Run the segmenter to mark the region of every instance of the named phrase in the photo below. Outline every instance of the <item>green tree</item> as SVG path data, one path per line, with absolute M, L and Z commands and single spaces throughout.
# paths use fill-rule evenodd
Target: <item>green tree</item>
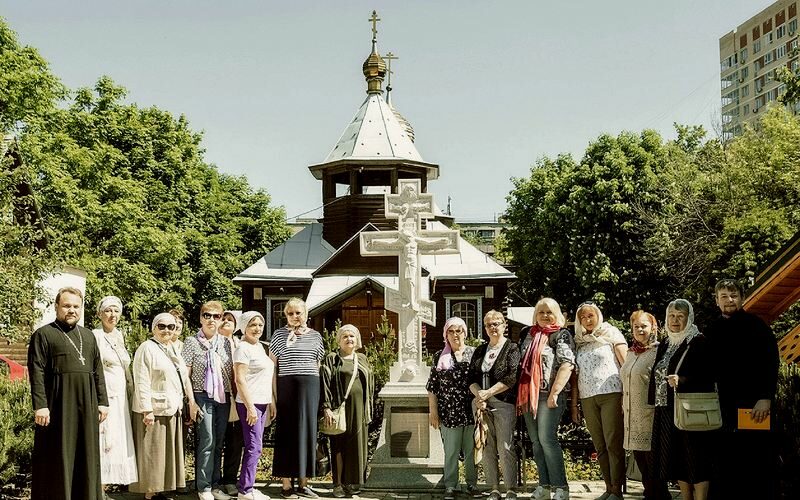
M 519 278 L 517 290 L 531 303 L 543 295 L 553 296 L 569 310 L 583 300 L 592 299 L 599 302 L 608 316 L 623 317 L 635 306 L 650 307 L 661 299 L 667 279 L 661 267 L 651 265 L 648 226 L 642 222 L 641 211 L 652 213 L 660 210 L 664 192 L 657 179 L 666 163 L 666 150 L 660 137 L 652 130 L 639 134 L 623 133 L 616 137 L 604 135 L 589 145 L 583 159 L 577 164 L 570 155 L 540 159 L 532 169 L 530 178 L 513 179 L 514 188 L 508 198 L 507 219 L 511 226 L 506 232 L 507 248 L 511 249 Z
M 25 339 L 35 318 L 32 301 L 40 296 L 36 284 L 43 275 L 66 263 L 87 270 L 87 308 L 89 312 L 100 297 L 111 292 L 121 297 L 126 305 L 125 315 L 134 321 L 178 305 L 194 318 L 203 300 L 220 299 L 230 308 L 240 307 L 240 293 L 231 278 L 290 236 L 283 209 L 274 207 L 266 191 L 252 189 L 245 178 L 223 174 L 204 161 L 200 135 L 192 130 L 185 116 L 176 117 L 155 107 L 143 107 L 125 102 L 125 89 L 104 76 L 93 87 L 68 92 L 34 49 L 20 46 L 12 29 L 0 18 L 0 132 L 14 131 L 18 139 L 13 144 L 18 159 L 0 153 L 0 285 L 0 336 Z M 43 226 L 29 216 L 36 201 Z M 34 194 L 21 199 L 18 186 L 24 186 Z M 39 243 L 45 239 L 48 243 L 44 250 Z
M 175 118 L 166 111 L 124 103 L 125 90 L 104 76 L 93 89 L 78 89 L 71 105 L 52 114 L 46 126 L 22 135 L 20 145 L 26 163 L 37 167 L 34 185 L 52 244 L 65 259 L 88 271 L 87 296 L 90 305 L 109 292 L 121 296 L 134 316 L 149 316 L 180 304 L 192 317 L 202 301 L 214 298 L 235 309 L 241 304 L 238 289 L 230 279 L 290 235 L 283 210 L 270 206 L 270 197 L 263 191 L 253 191 L 245 179 L 222 174 L 203 160 L 199 134 L 191 130 L 186 117 Z
M 66 95 L 66 90 L 56 77 L 51 73 L 46 62 L 35 49 L 20 45 L 16 35 L 0 17 L 0 337 L 19 338 L 28 334 L 31 326 L 37 319 L 38 312 L 33 306 L 35 300 L 43 298 L 43 290 L 37 284 L 42 274 L 59 264 L 42 243 L 44 237 L 29 188 L 34 173 L 30 166 L 21 162 L 14 134 L 36 128 L 55 108 L 57 101 Z
M 664 179 L 671 187 L 665 209 L 657 215 L 666 242 L 663 260 L 675 264 L 676 289 L 699 305 L 698 318 L 709 318 L 717 315 L 712 300 L 714 282 L 723 277 L 733 277 L 752 284 L 758 271 L 772 258 L 774 254 L 800 227 L 800 121 L 782 106 L 773 106 L 761 119 L 757 128 L 749 127 L 723 149 L 717 141 L 709 141 L 684 155 L 676 154 L 665 171 Z

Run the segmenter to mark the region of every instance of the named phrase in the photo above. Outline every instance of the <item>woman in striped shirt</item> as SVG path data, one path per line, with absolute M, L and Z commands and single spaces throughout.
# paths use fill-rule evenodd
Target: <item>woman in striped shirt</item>
M 273 464 L 273 476 L 282 478 L 281 497 L 286 498 L 318 498 L 317 494 L 308 486 L 307 479 L 316 475 L 315 468 L 317 433 L 317 421 L 319 406 L 320 390 L 319 367 L 324 354 L 323 340 L 320 333 L 307 327 L 307 306 L 301 298 L 291 298 L 283 309 L 288 324 L 274 332 L 270 344 L 270 355 L 277 368 L 277 381 L 276 402 L 277 410 L 275 454 Z M 294 491 L 291 480 L 298 477 L 298 488 Z

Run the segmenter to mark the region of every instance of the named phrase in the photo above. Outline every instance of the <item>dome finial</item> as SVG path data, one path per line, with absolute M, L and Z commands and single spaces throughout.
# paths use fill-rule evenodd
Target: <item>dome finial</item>
M 368 85 L 367 94 L 382 94 L 381 84 L 386 73 L 386 64 L 377 52 L 377 22 L 381 20 L 377 15 L 376 11 L 373 10 L 371 18 L 369 20 L 372 24 L 372 52 L 362 66 L 363 73 L 366 78 Z
M 372 40 L 372 51 L 376 53 L 377 33 L 377 22 L 382 20 L 377 17 L 377 13 L 374 9 L 371 17 L 369 20 L 372 24 L 372 31 L 373 35 Z

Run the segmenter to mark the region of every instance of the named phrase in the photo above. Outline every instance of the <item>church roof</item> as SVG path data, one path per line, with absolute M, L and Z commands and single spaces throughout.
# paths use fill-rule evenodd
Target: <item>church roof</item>
M 344 245 L 337 251 L 322 238 L 322 224 L 313 223 L 273 250 L 234 278 L 235 282 L 258 280 L 294 280 L 315 281 L 332 277 L 330 276 L 313 276 L 314 272 L 349 245 Z M 459 236 L 459 254 L 420 255 L 420 266 L 429 273 L 429 279 L 488 279 L 497 278 L 514 279 L 515 275 Z M 437 221 L 428 220 L 428 229 L 441 230 L 448 229 L 445 225 Z M 359 232 L 350 239 L 357 246 Z M 365 277 L 360 273 L 352 273 L 349 278 Z M 381 257 L 358 257 L 362 259 L 381 259 Z M 375 229 L 368 225 L 362 231 Z
M 346 159 L 375 159 L 424 161 L 413 143 L 413 138 L 407 130 L 406 126 L 399 121 L 395 112 L 386 102 L 380 93 L 369 94 L 323 163 Z
M 335 249 L 322 238 L 322 223 L 312 223 L 264 256 L 234 278 L 234 282 L 260 279 L 311 279 L 313 271 L 333 254 Z
M 420 256 L 420 265 L 430 272 L 430 279 L 475 279 L 498 278 L 515 278 L 514 274 L 487 255 L 459 236 L 459 254 L 436 254 Z M 448 229 L 445 225 L 437 221 L 428 220 L 428 228 L 434 230 L 443 230 Z

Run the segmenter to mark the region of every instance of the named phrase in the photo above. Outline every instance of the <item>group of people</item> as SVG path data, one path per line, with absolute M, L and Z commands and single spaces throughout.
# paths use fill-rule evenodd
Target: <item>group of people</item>
M 720 280 L 714 291 L 720 314 L 704 334 L 697 329 L 692 304 L 681 298 L 668 303 L 661 336 L 655 315 L 638 309 L 629 317 L 633 338 L 630 346 L 620 330 L 604 320 L 600 308 L 592 302 L 581 303 L 575 312 L 574 334 L 565 328 L 566 320 L 558 303 L 549 297 L 539 300 L 534 309 L 533 326 L 523 329 L 516 343 L 505 336 L 507 325 L 501 313 L 490 310 L 483 319 L 488 341 L 473 349 L 465 343 L 468 328 L 460 318 L 450 318 L 444 326 L 444 348 L 433 357 L 436 362 L 428 381 L 430 425 L 441 430 L 445 454 L 444 476 L 445 500 L 452 500 L 459 487 L 458 461 L 463 456 L 466 484 L 462 492 L 479 498 L 475 463 L 482 463 L 491 500 L 501 499 L 499 468 L 506 488 L 506 498 L 517 498 L 517 458 L 513 440 L 517 417 L 523 416 L 540 481 L 530 497 L 534 500 L 569 499 L 563 451 L 558 438 L 558 427 L 570 399 L 571 419 L 576 423 L 585 422 L 593 443 L 606 489 L 596 500 L 621 500 L 626 476 L 626 450 L 630 452 L 641 473 L 645 499 L 663 500 L 672 498 L 667 488 L 670 482 L 678 482 L 683 500 L 746 498 L 774 498 L 774 456 L 769 432 L 738 429 L 739 410 L 746 410 L 756 424 L 768 418 L 777 387 L 778 355 L 775 339 L 765 322 L 742 309 L 743 291 L 734 280 Z M 719 430 L 689 431 L 679 429 L 674 422 L 675 393 L 712 393 L 718 392 L 723 427 Z M 738 487 L 742 478 L 757 482 L 759 486 Z
M 365 355 L 356 351 L 362 346 L 358 328 L 345 324 L 337 333 L 339 349 L 325 355 L 321 333 L 307 327 L 307 309 L 302 299 L 290 299 L 284 309 L 287 325 L 275 331 L 269 344 L 261 340 L 265 324 L 262 313 L 226 311 L 218 301 L 208 301 L 200 308 L 200 329 L 181 341 L 184 318 L 176 309 L 156 315 L 151 324 L 152 337 L 139 345 L 132 358 L 117 327 L 123 308 L 121 299 L 108 295 L 98 303 L 97 314 L 101 326 L 93 331 L 78 325 L 83 306 L 83 292 L 71 287 L 60 289 L 55 299 L 56 321 L 35 330 L 29 346 L 28 361 L 35 416 L 32 499 L 102 500 L 107 484 L 127 485 L 130 492 L 143 493 L 145 499 L 165 500 L 171 492 L 187 488 L 184 443 L 188 425 L 195 425 L 195 484 L 199 500 L 269 498 L 254 486 L 266 426 L 275 420 L 275 448 L 272 473 L 283 481 L 282 498 L 317 498 L 307 479 L 315 476 L 318 415 L 329 418 L 331 410 L 346 404 L 347 432 L 331 438 L 336 497 L 354 493 L 365 480 L 367 452 L 367 425 L 371 417 L 374 380 Z
M 316 476 L 318 418 L 330 425 L 336 414 L 345 414 L 346 431 L 330 438 L 334 497 L 352 496 L 366 480 L 368 425 L 372 417 L 374 378 L 356 326 L 346 324 L 336 331 L 337 348 L 326 354 L 321 334 L 307 325 L 307 307 L 299 297 L 289 300 L 284 309 L 287 324 L 274 332 L 269 343 L 261 341 L 266 321 L 258 311 L 227 312 L 217 300 L 204 303 L 200 310 L 200 329 L 181 341 L 184 317 L 176 310 L 159 314 L 151 322 L 152 337 L 139 346 L 131 359 L 117 325 L 124 305 L 116 296 L 103 297 L 96 310 L 101 326 L 93 332 L 78 325 L 83 305 L 82 291 L 64 287 L 55 298 L 56 321 L 37 329 L 31 339 L 28 356 L 35 424 L 32 499 L 104 499 L 106 484 L 121 484 L 149 499 L 167 500 L 171 491 L 186 488 L 184 437 L 192 421 L 195 429 L 195 484 L 199 499 L 265 499 L 254 483 L 265 427 L 276 421 L 272 475 L 281 479 L 282 498 L 318 498 L 307 479 Z M 533 500 L 569 498 L 564 458 L 557 431 L 570 399 L 572 420 L 581 422 L 581 413 L 593 440 L 606 489 L 598 500 L 620 500 L 626 472 L 625 449 L 631 452 L 642 474 L 646 499 L 670 499 L 667 482 L 678 481 L 684 500 L 744 497 L 735 488 L 737 478 L 758 478 L 758 490 L 744 493 L 773 499 L 770 440 L 758 432 L 736 429 L 739 409 L 749 410 L 757 423 L 768 417 L 777 386 L 778 348 L 767 324 L 742 309 L 742 290 L 734 280 L 721 280 L 714 291 L 721 315 L 703 335 L 695 325 L 692 304 L 680 298 L 667 305 L 662 336 L 654 315 L 636 310 L 630 317 L 633 341 L 630 347 L 621 332 L 606 321 L 597 305 L 588 301 L 577 306 L 573 335 L 558 303 L 549 297 L 536 302 L 532 326 L 523 330 L 517 343 L 506 336 L 507 324 L 501 312 L 491 310 L 483 318 L 487 341 L 475 348 L 466 344 L 467 326 L 461 318 L 449 318 L 443 328 L 444 348 L 436 354 L 427 385 L 431 426 L 440 429 L 445 452 L 444 483 L 446 500 L 452 500 L 459 487 L 459 460 L 464 458 L 466 493 L 479 498 L 475 463 L 482 464 L 491 500 L 501 499 L 500 472 L 508 499 L 516 499 L 518 482 L 514 432 L 518 416 L 523 416 L 539 477 Z M 722 409 L 723 429 L 711 432 L 682 431 L 673 424 L 675 392 L 716 392 Z

